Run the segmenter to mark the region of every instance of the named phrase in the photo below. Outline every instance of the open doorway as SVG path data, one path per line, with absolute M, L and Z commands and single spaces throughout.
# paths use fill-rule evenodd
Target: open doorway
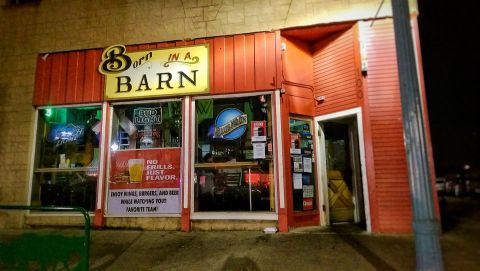
M 363 146 L 362 142 L 363 134 L 361 123 L 361 112 L 359 108 L 338 113 L 317 117 L 316 119 L 318 131 L 320 162 L 320 178 L 322 181 L 321 201 L 324 206 L 325 214 L 324 220 L 322 224 L 348 223 L 355 224 L 370 232 L 366 178 L 364 163 Z

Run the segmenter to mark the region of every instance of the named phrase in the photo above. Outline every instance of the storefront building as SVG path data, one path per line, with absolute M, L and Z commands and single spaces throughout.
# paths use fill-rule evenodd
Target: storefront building
M 256 29 L 250 33 L 236 33 L 177 41 L 144 42 L 131 45 L 106 44 L 95 49 L 61 50 L 37 54 L 33 92 L 34 115 L 26 203 L 33 205 L 81 206 L 90 211 L 95 227 L 162 229 L 187 231 L 217 229 L 261 229 L 274 226 L 283 232 L 295 227 L 327 225 L 340 222 L 358 223 L 368 232 L 411 232 L 411 207 L 407 173 L 392 19 L 385 16 L 374 20 L 363 17 L 304 26 L 300 24 L 271 31 Z M 78 217 L 67 213 L 58 214 L 31 212 L 25 215 L 22 223 L 33 225 L 66 225 L 79 223 Z M 417 33 L 416 16 L 412 16 L 413 33 Z

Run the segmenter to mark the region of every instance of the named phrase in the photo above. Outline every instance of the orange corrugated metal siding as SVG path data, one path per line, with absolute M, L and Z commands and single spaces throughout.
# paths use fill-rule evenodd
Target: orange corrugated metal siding
M 102 50 L 98 49 L 87 50 L 71 52 L 65 52 L 39 55 L 37 62 L 35 89 L 33 100 L 33 105 L 37 106 L 46 105 L 54 105 L 78 103 L 100 102 L 103 98 L 103 78 L 97 70 L 101 57 Z
M 255 55 L 254 48 L 254 42 L 255 38 L 253 34 L 248 35 L 238 35 L 234 37 L 234 43 L 235 59 L 234 63 L 235 67 L 235 89 L 238 91 L 247 91 L 255 89 L 255 81 L 249 79 L 255 78 L 255 69 L 253 69 L 255 61 L 254 56 Z
M 102 50 L 98 49 L 94 50 L 90 50 L 86 51 L 86 62 L 84 72 L 85 70 L 85 85 L 84 89 L 83 102 L 98 102 L 102 100 L 103 96 L 103 76 L 100 75 L 98 71 L 98 67 L 101 61 Z
M 167 42 L 127 46 L 127 52 L 169 47 L 208 43 L 210 47 L 210 93 L 216 94 L 268 90 L 275 89 L 278 83 L 276 77 L 278 64 L 276 37 L 274 32 L 248 34 L 187 41 Z M 33 106 L 99 102 L 103 100 L 103 77 L 97 69 L 101 59 L 102 49 L 93 49 L 80 51 L 55 53 L 49 54 L 45 59 L 44 55 L 38 56 Z
M 46 58 L 45 60 L 45 55 L 39 55 L 37 58 L 37 64 L 35 85 L 35 89 L 33 97 L 33 105 L 41 105 L 46 104 L 43 98 L 47 96 L 46 91 L 49 87 L 49 81 L 50 77 L 46 74 L 50 73 L 51 65 L 51 58 Z
M 83 100 L 83 86 L 85 73 L 83 72 L 85 63 L 84 53 L 83 55 L 81 52 L 69 52 L 68 55 L 67 81 L 66 86 L 67 91 L 65 97 L 65 103 L 69 104 L 71 103 L 75 103 L 75 101 L 79 101 Z
M 287 49 L 282 54 L 281 59 L 283 67 L 283 71 L 281 71 L 282 83 L 288 97 L 288 101 L 289 105 L 288 109 L 290 113 L 308 116 L 314 116 L 314 102 L 312 90 L 309 86 L 313 86 L 313 76 L 311 46 L 309 43 L 293 38 L 284 37 L 282 41 L 285 45 Z M 288 126 L 288 121 L 286 125 Z
M 358 107 L 361 101 L 361 95 L 358 91 L 357 79 L 359 80 L 355 61 L 356 57 L 356 52 L 355 47 L 356 37 L 354 28 L 335 34 L 328 38 L 319 42 L 314 46 L 313 65 L 313 75 L 315 90 L 315 96 L 326 96 L 325 102 L 317 103 L 315 107 L 315 115 L 321 115 L 348 109 Z
M 392 19 L 376 20 L 372 28 L 367 24 L 361 24 L 361 31 L 365 34 L 364 39 L 367 50 L 368 63 L 367 88 L 367 104 L 369 111 L 369 118 L 371 130 L 371 137 L 373 152 L 373 160 L 375 167 L 374 180 L 373 203 L 377 213 L 376 222 L 377 232 L 407 232 L 411 231 L 412 216 L 408 177 L 403 135 L 403 127 L 401 113 L 401 106 L 393 27 Z

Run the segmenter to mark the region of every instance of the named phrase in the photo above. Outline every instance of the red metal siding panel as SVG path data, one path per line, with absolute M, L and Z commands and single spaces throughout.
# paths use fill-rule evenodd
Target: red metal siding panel
M 357 56 L 356 55 L 356 32 L 353 27 L 347 30 L 336 34 L 315 44 L 313 58 L 313 75 L 315 90 L 315 96 L 325 96 L 326 98 L 324 102 L 315 105 L 315 115 L 321 115 L 348 109 L 358 107 L 362 99 L 361 88 L 358 84 L 359 79 L 361 81 L 356 63 Z
M 175 46 L 177 47 L 188 46 L 193 45 L 196 43 L 192 40 L 188 40 L 190 41 L 177 41 L 175 42 Z
M 213 50 L 214 55 L 213 59 L 213 63 L 212 63 L 214 71 L 213 72 L 213 87 L 211 93 L 224 93 L 225 77 L 224 65 L 225 61 L 225 46 L 223 37 L 217 37 L 213 39 Z
M 102 100 L 103 96 L 103 90 L 102 83 L 103 77 L 98 71 L 98 66 L 100 63 L 102 50 L 98 49 L 96 50 L 90 50 L 86 51 L 85 62 L 85 79 L 83 100 L 82 102 L 88 103 L 89 102 L 98 102 Z
M 224 80 L 225 84 L 224 88 L 224 92 L 235 92 L 235 77 L 234 56 L 234 37 L 226 37 L 225 40 L 225 65 L 224 63 L 225 69 L 225 78 Z
M 266 33 L 266 52 L 265 50 L 266 58 L 266 75 L 265 73 L 266 80 L 265 85 L 265 89 L 271 89 L 275 88 L 276 84 L 276 67 L 275 62 L 277 57 L 276 52 L 276 38 L 275 33 Z
M 139 51 L 144 51 L 149 50 L 150 46 L 149 44 L 141 44 L 143 45 L 139 45 L 138 48 Z
M 65 99 L 66 87 L 66 81 L 67 61 L 67 57 L 66 53 L 58 53 L 51 56 L 53 58 L 52 63 L 50 88 L 48 97 L 48 104 L 63 104 Z
M 234 36 L 234 52 L 235 82 L 235 91 L 238 92 L 246 91 L 250 91 L 255 89 L 255 81 L 251 79 L 255 78 L 255 57 L 254 44 L 255 38 L 253 34 L 248 35 L 238 35 Z
M 265 34 L 263 33 L 256 33 L 255 36 L 255 49 L 254 47 L 255 55 L 255 89 L 260 89 L 266 85 L 265 83 L 266 79 L 266 68 L 267 64 L 266 61 L 265 52 L 267 48 L 266 44 Z
M 49 75 L 51 71 L 52 58 L 48 58 L 48 54 L 47 54 L 37 56 L 37 63 L 35 79 L 35 86 L 33 100 L 33 105 L 36 106 L 45 105 L 48 97 L 48 91 L 50 83 L 50 77 Z
M 209 83 L 210 93 L 213 93 L 214 83 L 213 85 L 214 79 L 214 64 L 213 66 L 214 60 L 214 50 L 213 39 L 196 39 L 195 42 L 195 44 L 209 44 Z
M 403 127 L 401 113 L 401 106 L 395 48 L 392 19 L 376 20 L 372 28 L 367 24 L 360 24 L 367 50 L 368 62 L 368 74 L 366 78 L 368 87 L 366 103 L 369 109 L 369 118 L 373 151 L 373 159 L 375 167 L 375 194 L 371 203 L 375 206 L 378 212 L 376 219 L 378 232 L 410 232 L 412 219 L 411 214 L 411 206 L 403 134 Z
M 173 47 L 175 46 L 175 42 L 160 42 L 162 43 L 157 43 L 156 46 L 156 48 L 168 48 Z
M 139 50 L 139 45 L 127 45 L 126 47 L 126 51 L 127 53 L 130 52 L 134 52 Z
M 276 33 L 257 33 L 206 39 L 198 39 L 191 41 L 166 42 L 138 45 L 127 45 L 127 52 L 169 47 L 208 43 L 210 50 L 210 68 L 209 72 L 210 90 L 212 94 L 276 89 L 276 81 L 278 51 L 276 47 Z M 37 67 L 35 90 L 33 101 L 34 105 L 98 102 L 103 100 L 103 76 L 97 71 L 103 49 L 89 50 L 72 52 L 52 53 L 44 60 L 39 56 Z
M 275 88 L 276 74 L 276 69 L 275 60 L 276 62 L 275 39 L 276 41 L 275 33 L 255 33 L 255 51 L 255 90 L 264 90 L 271 89 Z
M 289 95 L 289 100 L 290 106 L 289 108 L 290 112 L 297 114 L 308 116 L 312 116 L 313 114 L 313 100 L 310 98 L 301 97 L 297 96 Z
M 218 37 L 213 39 L 214 47 L 214 56 L 213 60 L 214 72 L 214 85 L 212 93 L 227 93 L 234 92 L 234 85 L 235 87 L 234 78 L 234 54 L 233 37 Z
M 37 66 L 34 99 L 34 106 L 53 105 L 57 105 L 79 103 L 100 102 L 103 97 L 103 76 L 98 72 L 97 68 L 101 60 L 101 49 L 84 51 L 53 53 L 46 56 L 39 57 Z
M 310 116 L 314 116 L 313 81 L 313 75 L 312 60 L 311 47 L 309 43 L 292 38 L 285 37 L 282 41 L 286 46 L 287 50 L 282 53 L 281 59 L 284 66 L 281 75 L 283 87 L 289 97 L 289 112 L 291 113 Z
M 65 100 L 67 104 L 75 103 L 77 101 L 83 101 L 84 71 L 85 59 L 84 52 L 77 51 L 68 53 L 67 81 L 66 87 L 67 89 Z

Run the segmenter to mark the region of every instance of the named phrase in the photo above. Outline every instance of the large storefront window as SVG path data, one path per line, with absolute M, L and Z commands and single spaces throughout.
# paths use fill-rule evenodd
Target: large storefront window
M 79 107 L 47 108 L 38 110 L 38 120 L 35 157 L 34 179 L 32 183 L 31 204 L 36 205 L 49 206 L 53 205 L 60 206 L 80 206 L 90 211 L 94 211 L 95 205 L 98 165 L 99 143 L 101 127 L 101 106 L 81 106 Z
M 181 101 L 168 101 L 123 105 L 114 105 L 112 120 L 111 147 L 111 153 L 109 171 L 107 214 L 115 216 L 132 216 L 150 214 L 176 214 L 180 212 L 180 164 L 182 125 L 182 106 Z
M 275 211 L 272 140 L 272 125 L 271 98 L 268 94 L 250 97 L 217 99 L 200 99 L 195 102 L 196 145 L 194 191 L 194 205 L 195 211 Z
M 181 143 L 181 101 L 173 101 L 171 102 L 156 103 L 125 105 L 120 105 L 114 106 L 114 112 L 112 126 L 112 141 L 115 149 L 117 148 L 121 150 L 130 149 L 146 149 L 157 148 L 180 147 Z

